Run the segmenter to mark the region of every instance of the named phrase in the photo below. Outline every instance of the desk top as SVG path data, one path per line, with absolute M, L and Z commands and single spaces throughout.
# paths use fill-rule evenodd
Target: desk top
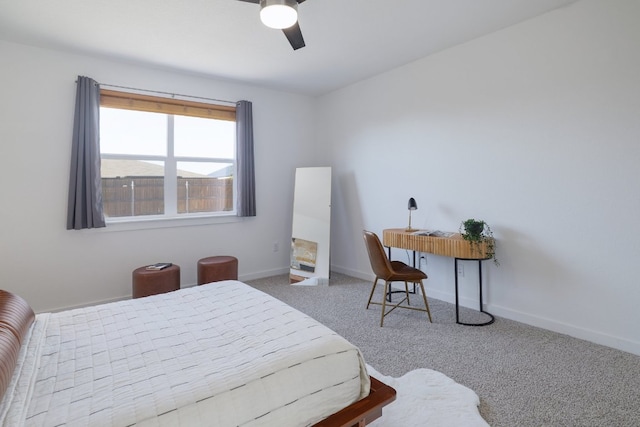
M 393 247 L 444 256 L 463 259 L 477 259 L 482 260 L 492 258 L 487 253 L 487 246 L 485 242 L 479 245 L 471 245 L 471 243 L 463 239 L 460 233 L 455 233 L 449 237 L 443 237 L 429 236 L 414 234 L 420 230 L 412 231 L 407 231 L 401 228 L 383 230 L 383 245 L 389 247 Z

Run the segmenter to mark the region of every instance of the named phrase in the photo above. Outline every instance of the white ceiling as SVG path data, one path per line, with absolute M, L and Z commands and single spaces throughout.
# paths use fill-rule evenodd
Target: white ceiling
M 307 0 L 299 6 L 299 21 L 306 44 L 305 48 L 293 51 L 281 31 L 266 28 L 259 20 L 259 5 L 233 0 L 0 0 L 0 39 L 21 43 L 121 59 L 256 84 L 277 89 L 311 95 L 320 95 L 410 62 L 417 59 L 567 5 L 578 0 Z

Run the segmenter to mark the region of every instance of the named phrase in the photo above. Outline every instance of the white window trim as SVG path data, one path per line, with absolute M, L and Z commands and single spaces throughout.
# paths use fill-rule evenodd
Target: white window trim
M 170 206 L 172 214 L 167 214 L 168 208 L 165 197 L 165 215 L 144 215 L 121 217 L 104 217 L 107 227 L 92 229 L 106 232 L 145 229 L 167 228 L 179 226 L 193 226 L 237 222 L 244 219 L 237 216 L 238 189 L 237 184 L 237 158 L 228 159 L 224 158 L 175 157 L 173 147 L 173 131 L 169 129 L 168 156 L 144 156 L 101 153 L 101 158 L 125 159 L 140 160 L 140 156 L 148 160 L 166 161 L 171 157 L 175 166 L 180 161 L 208 161 L 232 163 L 234 171 L 233 200 L 233 210 L 221 212 L 177 213 L 177 206 Z M 235 122 L 235 109 L 219 105 L 203 104 L 185 100 L 163 99 L 163 101 L 173 104 L 179 104 L 181 109 L 185 108 L 185 105 L 206 110 L 208 114 L 212 115 L 211 119 L 228 120 L 231 116 Z M 155 97 L 149 97 L 135 92 L 123 93 L 101 90 L 101 96 L 107 95 L 126 98 L 129 94 L 140 100 L 151 98 L 153 103 Z M 158 111 L 153 108 L 147 109 L 129 108 L 136 111 L 147 111 L 168 115 L 168 126 L 173 127 L 173 119 L 174 113 Z M 170 180 L 165 179 L 165 194 L 177 194 L 177 182 L 169 183 Z M 124 106 L 105 105 L 109 108 L 130 109 Z M 193 116 L 206 118 L 208 117 L 198 114 L 186 114 Z M 177 198 L 169 203 L 177 203 Z
M 211 215 L 203 215 L 193 214 L 187 217 L 175 217 L 147 216 L 110 218 L 106 218 L 107 227 L 90 229 L 88 231 L 101 232 L 112 232 L 171 228 L 187 226 L 198 226 L 241 222 L 245 219 L 225 212 L 225 214 Z

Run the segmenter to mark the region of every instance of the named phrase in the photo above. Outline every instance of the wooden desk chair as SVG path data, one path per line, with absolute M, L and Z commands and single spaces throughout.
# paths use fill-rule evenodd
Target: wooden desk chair
M 404 308 L 419 311 L 425 311 L 428 315 L 429 321 L 432 322 L 431 315 L 424 288 L 422 281 L 428 277 L 424 272 L 399 261 L 390 261 L 387 256 L 381 243 L 378 237 L 375 233 L 364 230 L 364 239 L 373 272 L 376 276 L 374 281 L 366 308 L 368 309 L 370 304 L 382 305 L 382 309 L 380 326 L 383 327 L 384 317 L 396 308 Z M 413 307 L 409 305 L 400 305 L 405 301 L 410 305 L 408 285 L 408 281 L 419 285 L 424 300 L 425 308 Z M 387 303 L 387 295 L 390 291 L 390 283 L 400 281 L 405 282 L 405 297 L 398 304 Z M 385 280 L 385 285 L 382 302 L 371 302 L 378 280 Z M 387 306 L 393 307 L 387 311 Z

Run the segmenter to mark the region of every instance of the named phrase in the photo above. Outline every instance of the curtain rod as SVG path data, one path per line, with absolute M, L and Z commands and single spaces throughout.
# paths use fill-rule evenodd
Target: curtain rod
M 175 99 L 176 96 L 181 97 L 185 97 L 189 98 L 206 100 L 211 101 L 227 103 L 235 105 L 238 103 L 235 101 L 231 101 L 211 98 L 196 96 L 180 94 L 176 94 L 168 92 L 158 91 L 154 90 L 144 89 L 129 87 L 97 82 L 97 86 L 105 86 L 115 88 L 125 89 L 159 94 L 168 95 Z

